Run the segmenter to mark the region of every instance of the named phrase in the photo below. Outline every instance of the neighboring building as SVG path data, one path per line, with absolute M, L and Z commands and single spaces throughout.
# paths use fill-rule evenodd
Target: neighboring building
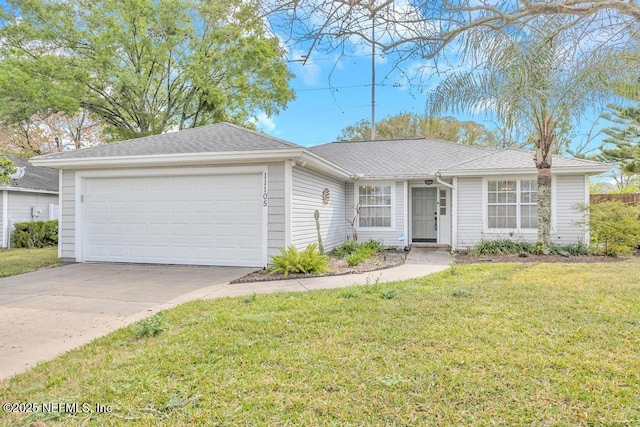
M 0 193 L 1 197 L 0 208 L 0 247 L 9 247 L 10 239 L 15 223 L 29 221 L 44 221 L 57 218 L 58 208 L 58 190 L 59 172 L 55 169 L 33 166 L 26 160 L 10 155 L 6 155 L 19 169 L 19 174 L 14 174 L 20 178 L 12 178 L 9 184 L 0 184 Z
M 320 211 L 320 231 L 327 250 L 350 238 L 355 205 L 362 206 L 357 224 L 359 240 L 380 239 L 387 246 L 407 247 L 421 241 L 462 249 L 484 240 L 502 237 L 536 240 L 536 171 L 533 152 L 513 148 L 496 151 L 437 140 L 417 139 L 359 142 L 337 142 L 306 148 L 226 123 L 212 125 L 31 159 L 34 165 L 61 169 L 61 215 L 59 251 L 63 260 L 75 262 L 97 261 L 245 266 L 265 266 L 278 249 L 292 244 L 300 248 L 318 240 L 313 211 Z M 554 157 L 552 193 L 553 200 L 552 239 L 561 244 L 588 240 L 588 230 L 578 222 L 583 218 L 578 206 L 589 202 L 589 176 L 609 171 L 610 165 L 585 160 Z

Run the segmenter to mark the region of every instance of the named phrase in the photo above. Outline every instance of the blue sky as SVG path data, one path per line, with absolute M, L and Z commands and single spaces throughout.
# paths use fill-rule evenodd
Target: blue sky
M 296 98 L 277 116 L 261 120 L 259 124 L 260 128 L 270 135 L 306 146 L 310 146 L 336 140 L 342 129 L 362 119 L 370 119 L 371 115 L 371 51 L 340 58 L 321 54 L 311 55 L 311 60 L 304 64 L 294 61 L 290 62 L 290 69 L 297 76 L 290 82 L 296 93 Z M 397 67 L 383 55 L 376 54 L 376 121 L 403 112 L 423 114 L 425 109 L 425 96 L 415 82 L 412 85 L 402 73 L 415 73 L 414 69 L 422 64 L 414 62 L 401 64 Z M 295 58 L 300 54 L 294 52 L 291 56 Z
M 261 130 L 273 136 L 305 146 L 311 146 L 336 140 L 342 129 L 362 119 L 371 119 L 371 46 L 351 46 L 351 53 L 342 57 L 321 52 L 313 52 L 306 64 L 295 60 L 308 52 L 290 48 L 288 53 L 290 68 L 295 75 L 290 84 L 296 92 L 296 98 L 277 116 L 261 118 L 258 125 Z M 376 123 L 386 117 L 404 112 L 424 114 L 427 91 L 442 79 L 436 74 L 434 61 L 411 59 L 398 64 L 393 56 L 385 56 L 379 50 L 376 54 Z M 602 118 L 595 126 L 596 132 L 592 131 L 592 126 L 600 111 L 593 111 L 584 115 L 579 125 L 573 132 L 574 148 L 585 141 L 589 132 L 596 134 L 597 130 L 613 125 Z M 449 114 L 461 120 L 473 120 L 495 130 L 499 125 L 495 117 L 484 114 L 469 115 Z M 463 65 L 450 55 L 438 65 L 438 72 L 449 71 Z M 588 147 L 600 146 L 601 136 L 592 141 Z M 407 76 L 414 78 L 409 82 Z

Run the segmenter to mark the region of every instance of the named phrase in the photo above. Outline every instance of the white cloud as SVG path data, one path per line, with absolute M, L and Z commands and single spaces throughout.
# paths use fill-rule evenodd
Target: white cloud
M 253 121 L 257 127 L 257 128 L 262 130 L 268 133 L 272 133 L 276 130 L 276 125 L 273 119 L 264 113 L 261 113 L 256 116 Z
M 311 58 L 306 58 L 306 54 L 302 50 L 296 49 L 291 52 L 291 61 L 298 61 L 293 71 L 297 76 L 301 78 L 306 85 L 313 86 L 317 84 L 322 73 L 321 67 Z

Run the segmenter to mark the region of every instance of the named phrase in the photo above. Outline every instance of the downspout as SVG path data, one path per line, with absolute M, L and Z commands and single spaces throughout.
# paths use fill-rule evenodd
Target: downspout
M 285 163 L 285 207 L 284 214 L 285 232 L 284 247 L 287 248 L 292 244 L 292 208 L 293 186 L 293 169 L 294 161 L 288 159 Z
M 451 216 L 452 220 L 451 227 L 451 249 L 454 250 L 456 249 L 457 237 L 457 177 L 453 177 L 452 184 L 442 181 L 440 172 L 439 171 L 435 173 L 436 182 L 442 185 L 451 189 Z
M 63 192 L 63 181 L 64 173 L 62 169 L 59 169 L 58 173 L 59 177 L 58 198 L 58 243 L 57 247 L 58 253 L 58 258 L 62 260 L 63 240 L 63 234 L 62 236 L 63 228 L 63 214 L 62 216 L 63 208 L 63 201 L 64 197 Z
M 404 212 L 403 225 L 403 232 L 404 238 L 403 245 L 403 249 L 409 248 L 409 198 L 411 197 L 409 189 L 409 185 L 407 179 L 403 183 L 403 188 L 405 200 Z
M 9 240 L 8 239 L 8 189 L 4 189 L 2 195 L 2 247 L 8 247 Z
M 589 218 L 590 194 L 590 182 L 589 175 L 585 175 L 584 183 L 585 187 L 585 197 L 584 201 L 585 211 L 585 235 L 584 233 L 585 240 L 584 242 L 587 246 L 590 242 L 590 235 Z M 557 216 L 557 211 L 558 210 L 554 209 L 553 213 Z

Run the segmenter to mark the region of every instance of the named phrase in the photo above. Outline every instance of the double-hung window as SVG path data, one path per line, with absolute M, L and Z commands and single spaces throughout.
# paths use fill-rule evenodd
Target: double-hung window
M 491 180 L 487 181 L 487 220 L 489 229 L 533 229 L 537 228 L 537 180 L 524 180 L 512 179 L 510 180 Z
M 359 226 L 364 228 L 375 227 L 385 227 L 390 228 L 392 225 L 392 188 L 390 184 L 383 184 L 379 185 L 358 185 L 358 200 L 360 207 L 359 222 Z

